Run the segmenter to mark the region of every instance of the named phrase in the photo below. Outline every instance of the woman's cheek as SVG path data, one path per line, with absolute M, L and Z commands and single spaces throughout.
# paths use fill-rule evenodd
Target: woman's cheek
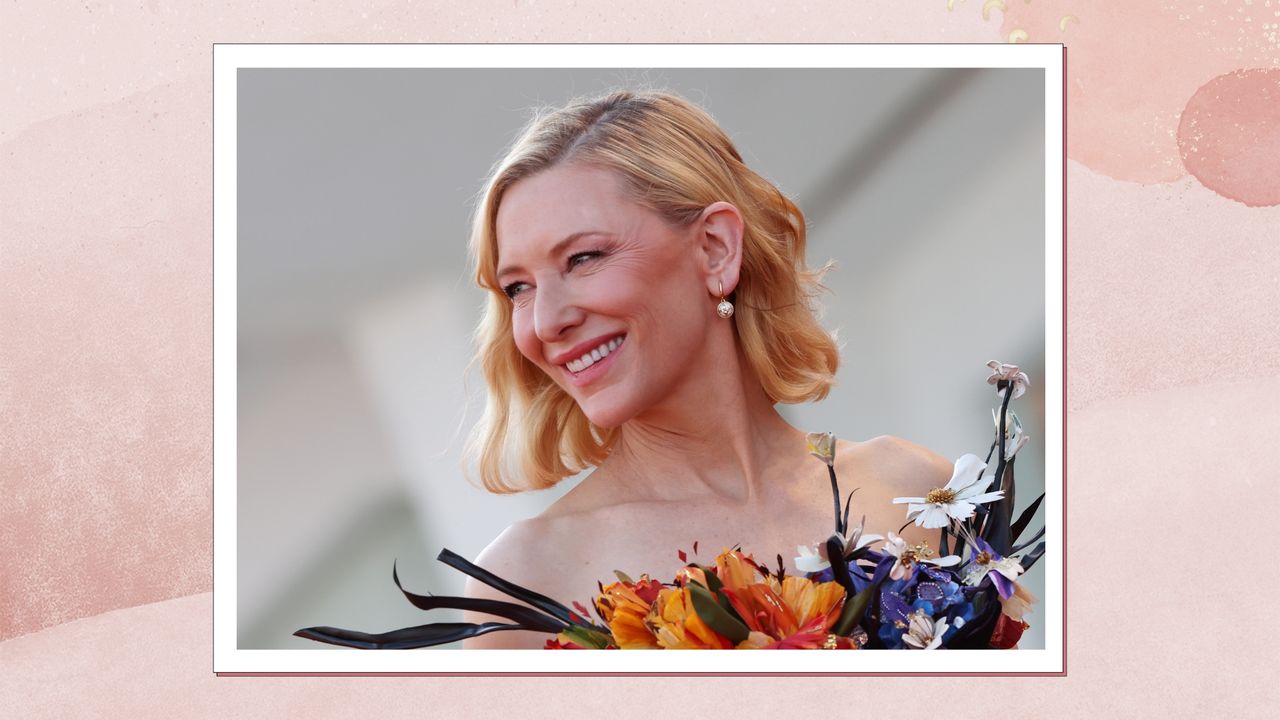
M 541 362 L 541 355 L 537 339 L 531 326 L 520 309 L 516 309 L 513 314 L 512 323 L 513 338 L 519 352 L 527 359 L 536 364 Z

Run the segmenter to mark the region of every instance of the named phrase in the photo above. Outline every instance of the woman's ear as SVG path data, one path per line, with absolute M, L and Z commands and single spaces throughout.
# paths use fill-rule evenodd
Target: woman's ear
M 737 287 L 742 257 L 742 247 L 744 231 L 744 220 L 738 209 L 728 202 L 718 201 L 705 208 L 698 221 L 698 233 L 708 293 L 719 296 L 719 284 L 723 284 L 723 295 L 727 296 Z

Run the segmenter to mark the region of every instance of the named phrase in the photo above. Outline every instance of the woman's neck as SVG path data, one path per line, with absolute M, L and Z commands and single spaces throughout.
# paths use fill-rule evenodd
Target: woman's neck
M 620 426 L 618 441 L 601 468 L 614 491 L 632 500 L 659 500 L 716 499 L 745 503 L 760 501 L 789 464 L 794 467 L 795 451 L 803 449 L 803 433 L 789 425 L 775 409 L 741 353 L 734 352 L 711 371 L 692 378 L 688 387 L 664 404 Z

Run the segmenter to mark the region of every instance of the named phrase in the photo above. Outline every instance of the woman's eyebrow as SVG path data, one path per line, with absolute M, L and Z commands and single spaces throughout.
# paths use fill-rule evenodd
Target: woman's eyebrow
M 612 234 L 604 231 L 589 230 L 576 232 L 567 236 L 555 244 L 547 253 L 547 257 L 554 257 L 562 253 L 565 247 L 584 236 L 598 235 L 605 236 L 612 236 Z M 523 268 L 517 265 L 512 265 L 499 268 L 496 274 L 496 278 L 500 279 L 508 275 L 516 273 L 523 272 Z

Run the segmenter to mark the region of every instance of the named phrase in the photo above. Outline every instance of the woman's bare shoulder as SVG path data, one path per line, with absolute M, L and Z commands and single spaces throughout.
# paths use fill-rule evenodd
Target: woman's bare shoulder
M 542 579 L 555 576 L 554 554 L 551 550 L 562 545 L 561 538 L 566 532 L 564 519 L 537 516 L 515 522 L 498 535 L 476 558 L 476 564 L 509 581 L 537 590 Z M 467 589 L 480 591 L 487 586 L 471 580 Z M 495 597 L 505 597 L 499 594 Z
M 545 595 L 563 569 L 557 561 L 558 552 L 553 549 L 562 546 L 562 537 L 567 531 L 563 520 L 541 516 L 518 521 L 504 530 L 475 558 L 475 564 L 504 580 Z M 550 636 L 544 633 L 509 630 L 500 630 L 464 641 L 465 649 L 504 649 L 541 648 Z M 472 578 L 468 578 L 464 593 L 467 597 L 511 601 L 509 596 Z M 477 612 L 468 612 L 463 614 L 465 622 L 509 622 L 499 617 Z
M 922 495 L 931 489 L 945 485 L 951 477 L 954 465 L 950 460 L 936 452 L 913 442 L 894 436 L 882 435 L 863 442 L 840 443 L 837 447 L 836 461 L 838 474 L 846 471 L 874 477 L 883 485 L 897 493 Z

